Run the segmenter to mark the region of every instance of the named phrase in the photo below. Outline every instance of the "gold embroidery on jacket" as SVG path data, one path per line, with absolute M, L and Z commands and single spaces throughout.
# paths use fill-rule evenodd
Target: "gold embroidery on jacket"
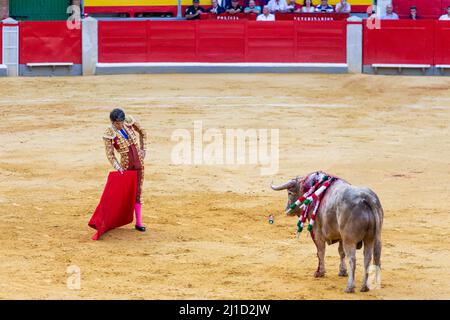
M 129 164 L 128 153 L 130 145 L 135 145 L 138 150 L 146 150 L 146 142 L 147 136 L 146 132 L 134 118 L 130 116 L 127 116 L 124 122 L 124 129 L 128 136 L 128 141 L 122 134 L 122 133 L 113 126 L 107 128 L 103 136 L 105 144 L 105 148 L 107 157 L 112 166 L 116 169 L 119 163 L 114 153 L 114 148 L 120 155 L 120 167 L 125 170 L 127 169 Z M 138 152 L 139 159 L 141 163 L 142 167 L 144 167 L 144 160 L 140 152 Z M 137 135 L 135 131 L 139 132 L 139 143 Z

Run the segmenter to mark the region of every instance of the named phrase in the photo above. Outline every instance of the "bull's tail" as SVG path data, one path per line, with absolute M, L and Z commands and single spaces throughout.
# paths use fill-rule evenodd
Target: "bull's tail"
M 383 222 L 384 214 L 381 204 L 379 199 L 375 193 L 369 189 L 366 189 L 363 194 L 364 199 L 370 208 L 372 213 L 375 220 L 375 233 L 373 255 L 373 259 L 374 263 L 378 271 L 381 267 L 381 251 L 382 247 L 381 236 L 381 231 Z

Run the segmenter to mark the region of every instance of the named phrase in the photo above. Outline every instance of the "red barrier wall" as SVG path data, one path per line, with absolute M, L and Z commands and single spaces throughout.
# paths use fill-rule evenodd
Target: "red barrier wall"
M 260 22 L 240 20 L 234 21 L 206 20 L 196 21 L 99 21 L 99 62 L 109 63 L 118 62 L 306 62 L 346 63 L 346 21 L 292 21 Z
M 0 23 L 0 64 L 4 63 L 3 62 L 2 57 L 2 52 L 3 50 L 2 51 L 3 45 L 2 34 L 3 34 L 2 30 L 3 26 L 1 22 Z
M 364 28 L 363 39 L 363 64 L 366 65 L 377 63 L 392 64 L 434 64 L 434 20 L 418 20 L 418 21 L 404 20 L 392 21 L 382 20 L 380 29 L 367 29 L 365 21 L 363 24 Z
M 68 29 L 65 21 L 29 21 L 25 22 L 20 22 L 20 45 L 19 64 L 46 62 L 71 62 L 75 64 L 82 64 L 82 56 L 81 29 L 76 29 L 72 30 Z
M 435 30 L 435 64 L 440 65 L 445 64 L 450 66 L 450 21 L 437 21 L 435 24 L 436 29 Z

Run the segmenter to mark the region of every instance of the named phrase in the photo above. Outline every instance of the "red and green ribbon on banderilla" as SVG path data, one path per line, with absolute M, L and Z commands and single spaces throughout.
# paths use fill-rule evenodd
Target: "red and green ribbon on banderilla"
M 298 206 L 302 212 L 299 218 L 297 225 L 297 234 L 301 233 L 304 227 L 304 223 L 306 222 L 307 214 L 310 210 L 311 206 L 314 205 L 312 213 L 310 217 L 308 227 L 308 231 L 311 232 L 313 227 L 317 211 L 324 193 L 331 184 L 336 178 L 325 175 L 322 179 L 315 184 L 303 195 L 295 202 L 294 202 L 286 212 L 286 214 L 290 214 Z

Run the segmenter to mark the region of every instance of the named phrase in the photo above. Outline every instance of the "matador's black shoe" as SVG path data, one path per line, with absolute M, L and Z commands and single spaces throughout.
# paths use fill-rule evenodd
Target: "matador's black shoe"
M 139 226 L 135 225 L 135 229 L 141 232 L 145 232 L 146 231 L 146 227 L 144 226 Z

